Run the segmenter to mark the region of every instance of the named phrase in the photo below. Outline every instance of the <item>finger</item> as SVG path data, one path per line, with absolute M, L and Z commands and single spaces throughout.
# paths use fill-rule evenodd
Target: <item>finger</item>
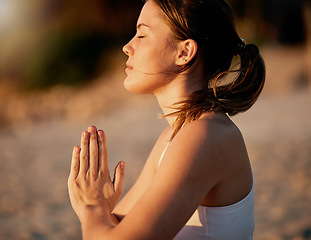
M 87 172 L 89 165 L 89 153 L 88 155 L 89 149 L 89 133 L 86 131 L 82 133 L 81 142 L 80 162 L 80 169 L 79 174 L 84 174 Z
M 97 140 L 98 142 L 97 134 L 97 130 L 95 126 L 92 126 L 88 128 L 88 130 L 90 134 L 89 153 L 89 169 L 90 173 L 94 180 L 95 178 L 96 180 L 98 173 L 98 145 Z
M 106 138 L 105 133 L 101 130 L 98 131 L 98 136 L 99 154 L 99 169 L 104 172 L 109 172 L 108 163 L 108 155 L 106 142 Z
M 121 197 L 123 190 L 123 184 L 125 173 L 125 167 L 126 163 L 125 162 L 121 162 L 116 166 L 115 170 L 114 183 L 114 188 L 115 192 L 118 197 Z
M 71 168 L 69 177 L 73 179 L 77 178 L 78 174 L 79 174 L 80 162 L 80 149 L 81 151 L 80 147 L 76 146 L 73 149 L 71 165 Z

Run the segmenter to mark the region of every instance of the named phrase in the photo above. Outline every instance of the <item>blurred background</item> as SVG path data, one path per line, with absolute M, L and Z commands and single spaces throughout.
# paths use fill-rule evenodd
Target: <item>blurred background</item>
M 37 239 L 42 240 L 67 239 L 72 240 L 81 239 L 80 225 L 70 205 L 67 190 L 67 183 L 72 147 L 80 142 L 80 134 L 90 125 L 106 130 L 111 172 L 118 161 L 127 161 L 127 167 L 125 191 L 133 184 L 161 130 L 166 126 L 165 120 L 157 120 L 157 114 L 161 112 L 153 96 L 140 96 L 126 92 L 123 88 L 124 73 L 126 57 L 121 51 L 122 47 L 135 33 L 136 21 L 143 3 L 139 0 L 96 0 L 90 1 L 74 0 L 0 0 L 0 239 L 7 240 Z M 256 224 L 254 240 L 271 239 L 311 239 L 311 124 L 311 0 L 229 0 L 235 15 L 237 27 L 241 37 L 258 45 L 266 62 L 267 78 L 263 93 L 251 110 L 233 118 L 243 133 L 252 164 L 255 178 Z

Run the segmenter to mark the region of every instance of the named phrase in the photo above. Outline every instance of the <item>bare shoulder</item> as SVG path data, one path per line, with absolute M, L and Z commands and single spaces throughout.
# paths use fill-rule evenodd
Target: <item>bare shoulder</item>
M 213 113 L 207 115 L 200 119 L 187 124 L 179 131 L 170 144 L 163 159 L 164 163 L 169 157 L 169 161 L 173 161 L 173 159 L 177 159 L 179 165 L 185 167 L 185 169 L 191 166 L 205 171 L 204 173 L 212 171 L 214 172 L 221 171 L 220 177 L 226 174 L 224 168 L 229 170 L 232 158 L 236 159 L 235 164 L 242 158 L 248 160 L 245 154 L 246 151 L 243 139 L 239 130 L 229 118 L 224 113 Z M 217 176 L 214 180 L 217 182 Z
M 224 113 L 217 113 L 213 114 L 210 114 L 199 120 L 197 120 L 185 125 L 175 137 L 172 141 L 169 151 L 174 151 L 174 153 L 177 157 L 182 158 L 190 165 L 201 168 L 206 172 L 218 172 L 213 181 L 216 184 L 227 179 L 235 178 L 240 172 L 241 167 L 242 168 L 249 172 L 249 161 L 247 152 L 243 138 L 241 133 L 235 124 Z
M 226 146 L 227 151 L 230 147 L 236 147 L 236 145 L 244 145 L 243 138 L 241 133 L 237 127 L 225 114 L 221 113 L 213 113 L 215 114 L 210 114 L 200 119 L 185 125 L 176 136 L 176 142 L 186 142 L 191 145 L 195 145 L 200 146 L 207 150 L 214 149 L 221 148 Z
M 204 182 L 213 184 L 206 193 L 206 195 L 200 204 L 207 206 L 226 206 L 237 202 L 245 197 L 249 192 L 252 186 L 252 174 L 249 159 L 243 138 L 241 133 L 235 124 L 224 114 L 214 114 L 200 120 L 193 121 L 192 123 L 186 125 L 176 136 L 176 149 L 180 150 L 180 156 L 188 155 L 183 161 L 190 161 L 188 166 L 192 165 L 200 168 L 205 176 Z

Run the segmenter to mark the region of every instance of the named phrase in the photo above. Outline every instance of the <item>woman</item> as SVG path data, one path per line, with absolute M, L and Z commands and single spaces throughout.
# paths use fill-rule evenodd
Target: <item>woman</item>
M 257 99 L 263 87 L 265 76 L 264 64 L 257 47 L 251 44 L 246 45 L 237 35 L 233 22 L 231 10 L 224 0 L 150 0 L 145 3 L 137 23 L 137 35 L 122 49 L 128 57 L 124 87 L 131 92 L 146 94 L 153 94 L 157 99 L 169 124 L 156 143 L 137 181 L 116 207 L 116 204 L 122 193 L 122 188 L 125 171 L 125 163 L 121 162 L 116 166 L 113 183 L 109 176 L 105 134 L 93 126 L 82 134 L 81 147 L 75 146 L 73 153 L 71 171 L 68 182 L 71 203 L 80 220 L 84 239 L 226 239 L 237 240 L 252 239 L 254 227 L 254 196 L 252 172 L 246 149 L 240 132 L 228 116 L 248 110 Z M 240 64 L 233 70 L 229 70 L 234 56 L 239 56 Z M 226 77 L 229 73 L 233 76 L 230 82 Z

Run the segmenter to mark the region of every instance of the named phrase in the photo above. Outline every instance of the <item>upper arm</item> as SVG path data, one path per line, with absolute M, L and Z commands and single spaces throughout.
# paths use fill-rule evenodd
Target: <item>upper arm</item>
M 205 132 L 202 135 L 202 127 L 193 125 L 193 127 L 184 127 L 171 143 L 164 156 L 162 162 L 154 179 L 144 193 L 119 225 L 117 226 L 119 235 L 121 239 L 172 239 L 184 225 L 191 216 L 209 190 L 218 182 L 220 169 L 218 158 L 222 154 L 219 147 L 207 139 L 214 139 L 206 136 Z

